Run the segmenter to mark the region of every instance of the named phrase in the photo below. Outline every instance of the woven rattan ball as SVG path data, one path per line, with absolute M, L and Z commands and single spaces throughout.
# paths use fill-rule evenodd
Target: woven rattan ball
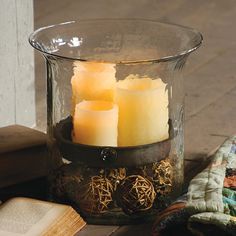
M 154 163 L 152 168 L 153 170 L 153 176 L 152 180 L 154 187 L 155 190 L 158 195 L 165 195 L 171 192 L 172 188 L 173 176 L 173 168 L 171 164 L 169 159 L 168 158 L 156 163 Z
M 117 188 L 117 187 L 120 183 L 126 176 L 126 169 L 124 168 L 118 168 L 116 169 L 109 169 L 105 170 L 105 174 L 106 178 L 108 178 L 111 182 L 113 186 L 114 192 Z
M 113 187 L 110 181 L 106 178 L 99 176 L 92 176 L 89 180 L 84 182 L 79 185 L 77 198 L 78 204 L 82 211 L 83 211 L 90 214 L 98 214 L 103 213 L 107 211 L 110 203 L 113 201 L 112 196 L 113 191 Z
M 151 182 L 147 179 L 139 175 L 132 175 L 125 178 L 120 185 L 118 185 L 116 196 L 116 198 L 118 205 L 122 208 L 125 213 L 130 214 L 145 211 L 151 208 L 155 199 L 156 194 L 154 190 L 154 188 Z

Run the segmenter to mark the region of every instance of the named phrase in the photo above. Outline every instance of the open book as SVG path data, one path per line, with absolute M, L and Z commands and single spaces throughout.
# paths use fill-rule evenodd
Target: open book
M 84 227 L 86 223 L 80 216 L 72 207 L 65 205 L 42 201 L 28 198 L 24 198 L 18 197 L 9 200 L 5 203 L 0 206 L 0 236 L 64 236 L 73 236 L 77 232 Z

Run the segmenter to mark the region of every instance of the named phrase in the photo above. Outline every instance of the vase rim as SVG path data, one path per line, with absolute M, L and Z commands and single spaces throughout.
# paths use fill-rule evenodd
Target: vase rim
M 153 20 L 149 19 L 135 18 L 101 18 L 97 19 L 92 19 L 74 20 L 46 26 L 38 28 L 33 32 L 29 36 L 28 40 L 31 46 L 35 49 L 40 52 L 46 57 L 50 56 L 63 59 L 75 61 L 90 62 L 122 64 L 150 63 L 156 63 L 177 60 L 177 59 L 190 54 L 201 46 L 203 39 L 202 34 L 198 31 L 192 28 L 174 23 L 170 23 Z M 89 59 L 81 57 L 68 56 L 63 54 L 59 54 L 55 52 L 51 52 L 39 46 L 39 42 L 35 39 L 38 34 L 50 29 L 62 26 L 65 26 L 73 24 L 95 22 L 103 22 L 101 21 L 128 22 L 142 22 L 159 25 L 164 27 L 167 26 L 178 29 L 181 29 L 187 32 L 191 32 L 196 36 L 197 40 L 194 44 L 187 48 L 171 55 L 168 55 L 152 58 L 132 60 L 121 60 L 115 61 L 103 60 Z

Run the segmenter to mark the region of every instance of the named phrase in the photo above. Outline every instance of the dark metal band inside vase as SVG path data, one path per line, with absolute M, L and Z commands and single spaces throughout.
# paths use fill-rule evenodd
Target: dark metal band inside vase
M 55 128 L 54 133 L 59 149 L 63 157 L 73 162 L 81 162 L 91 167 L 108 168 L 130 167 L 139 166 L 145 165 L 160 161 L 168 156 L 170 151 L 171 145 L 171 137 L 173 139 L 171 121 L 169 127 L 170 138 L 163 141 L 150 144 L 136 146 L 120 147 L 113 147 L 97 146 L 85 145 L 72 142 L 71 138 L 72 126 L 72 118 L 68 117 L 57 124 Z

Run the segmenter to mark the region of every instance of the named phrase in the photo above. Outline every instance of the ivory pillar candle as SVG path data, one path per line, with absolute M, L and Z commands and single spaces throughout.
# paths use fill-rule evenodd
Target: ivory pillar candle
M 76 105 L 73 120 L 73 137 L 72 135 L 73 142 L 90 145 L 101 146 L 117 146 L 118 126 L 118 107 L 113 102 L 101 101 L 82 101 Z
M 74 62 L 74 74 L 71 79 L 72 89 L 72 114 L 74 111 L 75 105 L 83 100 L 100 100 L 113 101 L 114 90 L 115 82 L 116 82 L 115 75 L 116 72 L 114 64 L 105 63 L 83 62 Z
M 118 82 L 115 91 L 115 101 L 119 108 L 118 137 L 118 146 L 132 146 L 152 143 L 164 140 L 169 137 L 168 130 L 169 130 L 168 121 L 168 93 L 166 90 L 166 85 L 161 79 L 141 78 L 136 75 L 130 75 L 123 80 Z

